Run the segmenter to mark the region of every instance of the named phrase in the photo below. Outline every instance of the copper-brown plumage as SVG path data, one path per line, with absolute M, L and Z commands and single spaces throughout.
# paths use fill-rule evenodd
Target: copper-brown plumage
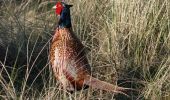
M 50 53 L 51 54 L 50 56 L 52 67 L 55 75 L 58 80 L 61 80 L 61 83 L 64 84 L 66 83 L 72 86 L 71 88 L 76 88 L 80 89 L 82 88 L 83 84 L 82 80 L 84 80 L 84 78 L 83 78 L 85 74 L 90 74 L 90 67 L 88 63 L 87 59 L 85 56 L 84 47 L 82 44 L 69 28 L 63 28 L 61 29 L 57 28 L 55 32 L 55 34 L 53 38 Z M 75 86 L 74 87 L 74 82 L 77 85 Z M 66 88 L 67 88 L 67 86 L 63 86 Z M 60 78 L 62 77 L 63 79 Z M 78 86 L 81 85 L 82 85 L 82 86 Z
M 50 54 L 50 63 L 51 61 L 53 71 L 56 78 L 62 85 L 63 89 L 65 89 L 69 91 L 81 90 L 82 89 L 90 87 L 99 89 L 116 93 L 120 93 L 124 94 L 124 92 L 123 91 L 127 89 L 125 88 L 119 87 L 103 81 L 99 80 L 98 79 L 91 76 L 91 71 L 90 66 L 86 57 L 85 51 L 84 50 L 85 48 L 78 38 L 75 35 L 72 30 L 71 25 L 71 19 L 67 21 L 67 16 L 68 18 L 69 14 L 67 14 L 69 8 L 67 8 L 67 4 L 63 3 L 59 3 L 57 4 L 63 5 L 63 9 L 65 9 L 65 10 L 61 11 L 59 24 L 58 26 L 55 30 L 55 32 L 52 40 Z M 64 12 L 64 13 L 62 16 L 63 11 Z M 60 13 L 59 10 L 58 13 Z M 66 11 L 66 13 L 65 13 L 64 11 Z

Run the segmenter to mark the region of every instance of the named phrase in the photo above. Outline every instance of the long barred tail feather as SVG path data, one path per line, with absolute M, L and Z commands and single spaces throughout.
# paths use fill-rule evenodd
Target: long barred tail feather
M 84 80 L 84 84 L 90 86 L 90 87 L 98 89 L 107 91 L 112 92 L 116 94 L 119 94 L 117 93 L 125 95 L 128 97 L 130 97 L 124 92 L 127 92 L 129 90 L 134 90 L 130 88 L 128 88 L 120 87 L 116 85 L 111 84 L 100 80 L 91 76 L 86 76 L 88 77 Z

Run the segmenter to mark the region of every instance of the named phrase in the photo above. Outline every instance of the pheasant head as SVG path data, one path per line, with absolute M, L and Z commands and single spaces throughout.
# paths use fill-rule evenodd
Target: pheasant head
M 72 26 L 71 23 L 70 8 L 71 7 L 73 6 L 71 5 L 69 5 L 63 2 L 57 2 L 55 6 L 52 8 L 55 9 L 56 16 L 57 14 L 59 16 L 59 20 L 58 25 L 60 28 L 70 28 Z

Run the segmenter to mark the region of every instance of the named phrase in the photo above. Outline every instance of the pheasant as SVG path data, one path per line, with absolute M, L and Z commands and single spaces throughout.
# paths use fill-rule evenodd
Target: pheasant
M 86 56 L 84 48 L 85 48 L 83 45 L 73 32 L 72 29 L 71 19 L 70 12 L 70 7 L 72 7 L 72 5 L 69 5 L 63 2 L 57 2 L 55 6 L 53 7 L 56 11 L 56 13 L 59 17 L 59 20 L 57 28 L 55 30 L 51 45 L 50 56 L 50 60 L 54 74 L 56 78 L 62 86 L 62 88 L 70 92 L 76 91 L 90 87 L 103 90 L 108 91 L 115 93 L 119 93 L 127 95 L 123 92 L 128 88 L 119 87 L 115 85 L 105 82 L 93 77 L 91 74 L 91 69 L 87 59 Z

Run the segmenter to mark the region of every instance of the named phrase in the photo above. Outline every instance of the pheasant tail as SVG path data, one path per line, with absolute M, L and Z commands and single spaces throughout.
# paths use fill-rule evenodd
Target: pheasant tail
M 125 88 L 114 85 L 100 80 L 91 76 L 89 76 L 84 80 L 84 84 L 90 86 L 90 87 L 102 90 L 108 91 L 114 93 L 118 94 L 117 93 L 123 94 L 127 96 L 128 96 L 125 92 L 128 90 L 132 90 L 129 88 Z

